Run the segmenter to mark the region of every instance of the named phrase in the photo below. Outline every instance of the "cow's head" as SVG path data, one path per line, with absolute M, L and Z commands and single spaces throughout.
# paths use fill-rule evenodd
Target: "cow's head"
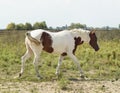
M 99 49 L 99 47 L 97 43 L 97 38 L 95 32 L 96 31 L 91 31 L 89 34 L 90 39 L 89 44 L 93 47 L 95 51 L 98 51 Z

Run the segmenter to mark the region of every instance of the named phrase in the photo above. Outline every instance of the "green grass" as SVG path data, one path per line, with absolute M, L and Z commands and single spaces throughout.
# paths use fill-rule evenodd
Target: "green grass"
M 43 76 L 43 80 L 41 80 L 37 79 L 32 61 L 33 59 L 33 57 L 29 59 L 26 63 L 25 67 L 25 71 L 23 75 L 20 79 L 14 79 L 15 75 L 16 77 L 20 71 L 21 65 L 21 57 L 25 52 L 26 51 L 24 43 L 24 33 L 26 32 L 13 32 L 9 33 L 6 33 L 0 37 L 0 82 L 5 82 L 9 81 L 16 82 L 24 81 L 37 82 L 44 82 L 48 81 L 57 80 L 59 85 L 61 89 L 65 89 L 67 88 L 66 85 L 67 84 L 69 83 L 69 79 L 79 78 L 79 76 L 77 68 L 72 61 L 72 60 L 67 57 L 63 60 L 63 63 L 60 70 L 61 70 L 60 78 L 58 78 L 55 74 L 57 64 L 58 56 L 60 56 L 56 54 L 52 54 L 52 55 L 45 52 L 44 51 L 41 55 L 41 62 L 39 62 L 39 70 L 42 76 Z M 100 50 L 97 52 L 94 51 L 88 44 L 84 44 L 78 47 L 76 54 L 76 55 L 79 60 L 81 66 L 86 76 L 92 79 L 107 80 L 113 79 L 120 78 L 120 42 L 119 40 L 115 40 L 113 41 L 99 41 Z

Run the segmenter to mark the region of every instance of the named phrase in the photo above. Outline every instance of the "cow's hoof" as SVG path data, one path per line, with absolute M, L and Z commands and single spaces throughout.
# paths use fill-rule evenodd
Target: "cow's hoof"
M 80 75 L 81 78 L 84 79 L 85 79 L 85 76 L 84 75 Z
M 19 79 L 22 75 L 21 72 L 20 74 L 19 72 Z
M 43 77 L 41 76 L 37 76 L 38 79 L 43 79 Z

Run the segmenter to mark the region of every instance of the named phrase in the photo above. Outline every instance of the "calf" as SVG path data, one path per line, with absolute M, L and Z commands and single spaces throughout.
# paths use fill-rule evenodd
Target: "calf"
M 83 77 L 84 77 L 84 74 L 81 68 L 78 60 L 75 55 L 75 53 L 77 46 L 83 44 L 84 42 L 88 42 L 94 49 L 96 51 L 100 50 L 99 49 L 99 47 L 97 43 L 97 38 L 95 34 L 95 32 L 81 29 L 66 30 L 58 32 L 50 32 L 45 30 L 39 29 L 38 30 L 34 30 L 30 32 L 27 32 L 26 35 L 25 42 L 27 51 L 26 52 L 22 57 L 22 62 L 21 71 L 19 75 L 19 77 L 23 74 L 25 61 L 29 58 L 30 58 L 33 52 L 34 56 L 34 61 L 33 61 L 35 68 L 36 73 L 39 78 L 41 78 L 41 77 L 38 70 L 38 63 L 40 55 L 42 51 L 43 50 L 49 53 L 56 53 L 60 54 L 58 62 L 58 65 L 56 69 L 56 74 L 58 75 L 60 73 L 59 69 L 63 59 L 67 55 L 72 59 L 77 66 L 80 72 L 80 76 Z

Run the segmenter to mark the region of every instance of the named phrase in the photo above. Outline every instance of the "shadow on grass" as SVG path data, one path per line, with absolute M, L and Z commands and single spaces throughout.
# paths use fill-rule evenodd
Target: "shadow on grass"
M 120 80 L 120 78 L 107 79 L 97 78 L 84 78 L 86 79 L 78 78 L 68 78 L 68 80 L 76 82 L 79 81 L 109 81 L 114 82 Z

